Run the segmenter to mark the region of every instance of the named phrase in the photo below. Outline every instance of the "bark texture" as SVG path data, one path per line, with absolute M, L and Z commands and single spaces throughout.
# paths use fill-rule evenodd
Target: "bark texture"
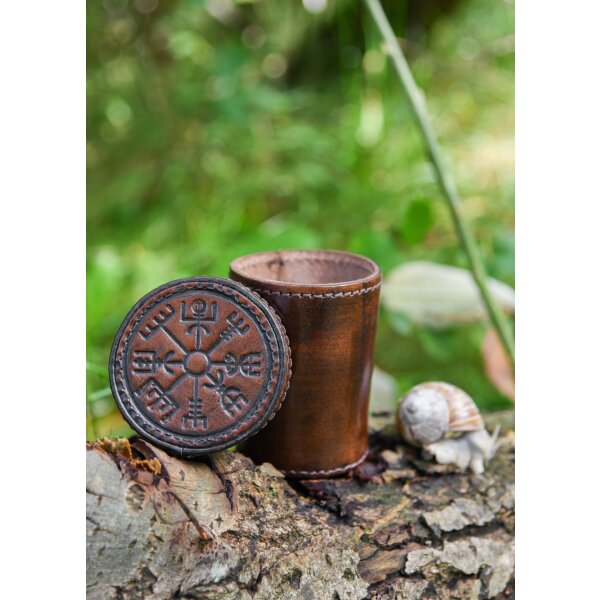
M 417 451 L 401 445 L 392 427 L 386 426 L 371 435 L 371 452 L 366 462 L 345 479 L 287 482 L 271 464 L 256 465 L 241 453 L 222 452 L 198 461 L 176 459 L 142 440 L 108 440 L 87 445 L 87 505 L 88 599 L 179 598 L 226 599 L 340 599 L 514 598 L 514 449 L 512 432 L 503 435 L 504 445 L 483 475 L 464 474 L 422 460 Z

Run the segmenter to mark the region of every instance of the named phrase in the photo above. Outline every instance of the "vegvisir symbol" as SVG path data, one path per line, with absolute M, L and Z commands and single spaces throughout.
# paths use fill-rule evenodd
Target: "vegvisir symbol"
M 222 411 L 232 419 L 248 405 L 249 400 L 240 388 L 226 383 L 225 377 L 259 378 L 264 374 L 262 351 L 250 352 L 239 355 L 228 350 L 221 359 L 213 358 L 215 351 L 223 344 L 238 336 L 245 336 L 251 328 L 243 314 L 237 310 L 232 310 L 225 319 L 224 328 L 215 336 L 211 336 L 211 325 L 218 323 L 219 305 L 215 302 L 208 302 L 201 298 L 182 300 L 176 310 L 172 304 L 165 304 L 143 324 L 139 331 L 141 340 L 148 340 L 161 331 L 174 348 L 162 351 L 162 355 L 154 349 L 136 349 L 132 351 L 132 373 L 141 377 L 163 373 L 174 378 L 167 386 L 163 387 L 164 375 L 158 381 L 154 376 L 143 382 L 134 394 L 137 400 L 156 416 L 161 423 L 174 422 L 177 414 L 181 415 L 177 421 L 182 429 L 194 431 L 209 429 L 209 416 L 205 413 L 203 405 L 209 398 L 201 393 L 203 388 L 216 391 Z M 175 394 L 176 400 L 173 393 L 180 384 L 191 379 L 191 397 L 183 400 L 186 410 L 180 405 L 182 393 Z M 183 339 L 174 330 L 194 337 L 193 349 L 189 349 Z M 177 315 L 185 328 L 170 326 Z M 208 335 L 215 341 L 208 348 L 202 349 Z

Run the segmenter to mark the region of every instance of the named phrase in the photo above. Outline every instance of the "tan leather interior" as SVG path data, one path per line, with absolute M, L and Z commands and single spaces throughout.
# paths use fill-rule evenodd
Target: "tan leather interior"
M 356 281 L 374 275 L 377 271 L 377 267 L 369 260 L 341 253 L 332 252 L 298 251 L 275 252 L 263 253 L 234 261 L 235 270 L 248 278 L 275 281 L 286 283 L 311 284 L 331 284 Z

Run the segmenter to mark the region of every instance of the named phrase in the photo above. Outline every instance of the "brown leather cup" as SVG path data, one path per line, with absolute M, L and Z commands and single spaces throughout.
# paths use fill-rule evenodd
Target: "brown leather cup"
M 330 251 L 295 250 L 252 254 L 236 259 L 230 264 L 230 277 L 258 292 L 276 310 L 284 325 L 291 345 L 292 375 L 285 402 L 270 424 L 246 442 L 243 450 L 258 462 L 270 462 L 292 478 L 324 478 L 342 474 L 360 463 L 368 452 L 368 402 L 379 301 L 381 277 L 379 266 L 370 259 L 346 252 Z

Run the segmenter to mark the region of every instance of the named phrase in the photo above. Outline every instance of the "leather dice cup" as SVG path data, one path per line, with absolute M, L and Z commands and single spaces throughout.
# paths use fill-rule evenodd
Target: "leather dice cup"
M 234 260 L 230 266 L 230 276 L 256 291 L 267 300 L 281 318 L 290 342 L 293 365 L 290 385 L 285 402 L 269 426 L 248 441 L 243 451 L 257 461 L 269 461 L 291 477 L 327 477 L 341 474 L 360 463 L 365 458 L 368 448 L 368 406 L 381 278 L 379 267 L 369 259 L 349 253 L 329 251 L 286 251 L 251 255 Z
M 368 258 L 345 252 L 300 250 L 258 253 L 235 259 L 230 266 L 230 279 L 197 276 L 167 283 L 145 295 L 129 312 L 115 338 L 110 359 L 110 382 L 116 402 L 126 421 L 142 436 L 171 453 L 190 458 L 237 445 L 257 462 L 269 461 L 291 478 L 324 478 L 342 474 L 360 463 L 368 452 L 367 425 L 369 392 L 379 300 L 380 268 Z

